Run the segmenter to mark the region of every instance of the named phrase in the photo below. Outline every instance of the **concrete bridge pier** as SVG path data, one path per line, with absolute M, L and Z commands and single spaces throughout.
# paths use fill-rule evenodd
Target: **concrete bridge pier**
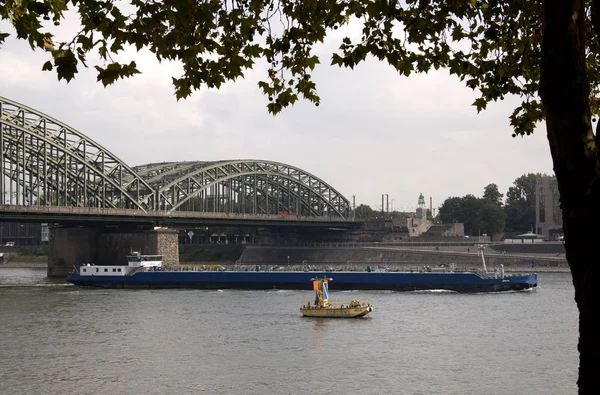
M 47 272 L 48 277 L 65 277 L 68 273 L 73 271 L 77 262 L 84 263 L 93 263 L 97 265 L 127 265 L 126 256 L 133 251 L 138 251 L 145 255 L 163 255 L 163 266 L 168 267 L 179 264 L 178 234 L 176 230 L 162 228 L 153 230 L 116 230 L 103 228 L 61 227 L 62 228 L 50 228 L 48 265 Z

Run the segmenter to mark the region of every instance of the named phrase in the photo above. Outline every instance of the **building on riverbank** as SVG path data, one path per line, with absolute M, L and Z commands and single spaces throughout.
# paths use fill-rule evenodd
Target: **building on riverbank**
M 562 213 L 560 207 L 560 199 L 557 180 L 554 176 L 537 177 L 536 184 L 536 233 L 543 236 L 548 241 L 554 241 L 563 235 L 562 218 Z

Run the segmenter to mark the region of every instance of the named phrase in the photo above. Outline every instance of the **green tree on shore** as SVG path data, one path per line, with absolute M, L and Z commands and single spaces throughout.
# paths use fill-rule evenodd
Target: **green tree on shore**
M 535 225 L 536 201 L 536 182 L 537 178 L 542 177 L 542 173 L 527 173 L 517 178 L 514 182 L 512 186 L 508 188 L 506 203 L 504 208 L 506 216 L 506 226 L 507 230 L 512 232 L 523 233 L 534 230 Z
M 487 199 L 497 205 L 501 207 L 503 204 L 502 200 L 504 195 L 500 193 L 497 184 L 493 183 L 487 185 L 484 189 L 483 198 Z
M 483 234 L 487 234 L 491 237 L 504 231 L 505 221 L 505 216 L 502 208 L 492 201 L 486 198 L 477 198 L 473 195 L 467 195 L 463 197 L 452 197 L 445 200 L 439 209 L 439 218 L 444 223 L 464 223 L 465 234 L 473 236 L 477 236 Z
M 374 219 L 378 216 L 378 212 L 374 211 L 370 206 L 363 204 L 360 205 L 355 208 L 355 218 L 359 219 L 368 220 Z
M 483 198 L 479 215 L 479 221 L 486 234 L 488 234 L 493 240 L 494 236 L 504 232 L 506 220 L 505 214 L 501 207 L 496 203 L 486 198 Z

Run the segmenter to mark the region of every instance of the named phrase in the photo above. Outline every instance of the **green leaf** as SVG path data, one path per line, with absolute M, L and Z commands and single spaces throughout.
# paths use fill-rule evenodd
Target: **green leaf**
M 191 85 L 187 79 L 183 78 L 172 78 L 173 85 L 175 86 L 175 95 L 177 100 L 181 99 L 186 98 L 191 95 Z
M 335 65 L 342 66 L 344 62 L 344 59 L 339 55 L 335 53 L 332 55 L 331 65 Z
M 59 80 L 64 79 L 69 82 L 74 78 L 74 74 L 78 72 L 77 67 L 77 60 L 73 52 L 69 50 L 60 49 L 52 51 L 52 54 L 54 58 L 54 65 L 56 66 L 58 78 Z
M 253 58 L 258 57 L 262 54 L 262 50 L 260 46 L 261 45 L 256 44 L 254 45 L 249 45 L 244 48 L 243 53 L 247 56 Z
M 452 31 L 452 39 L 455 41 L 460 41 L 464 36 L 463 30 L 461 26 L 460 25 L 456 25 Z
M 310 70 L 314 70 L 315 66 L 320 63 L 318 56 L 314 55 L 306 59 L 306 62 L 307 66 Z
M 479 98 L 475 100 L 472 105 L 476 107 L 479 114 L 479 112 L 487 107 L 487 102 L 486 100 L 482 98 Z
M 4 42 L 6 38 L 10 36 L 10 34 L 8 33 L 0 33 L 0 45 Z
M 136 67 L 136 63 L 132 61 L 127 65 L 125 65 L 114 62 L 110 64 L 105 68 L 103 68 L 95 65 L 95 69 L 98 71 L 97 80 L 101 82 L 105 87 L 113 83 L 120 78 L 125 78 L 140 73 Z
M 51 71 L 53 68 L 52 62 L 50 61 L 46 61 L 48 62 L 45 62 L 42 68 L 43 71 Z

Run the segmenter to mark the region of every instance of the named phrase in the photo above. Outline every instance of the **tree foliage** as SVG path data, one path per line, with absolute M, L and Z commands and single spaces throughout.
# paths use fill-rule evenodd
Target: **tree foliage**
M 509 187 L 507 194 L 507 199 L 506 203 L 509 204 L 514 203 L 518 201 L 526 201 L 531 202 L 532 200 L 535 204 L 536 184 L 536 179 L 547 175 L 540 173 L 528 173 L 519 177 L 513 182 L 513 186 Z
M 368 220 L 376 218 L 378 213 L 369 206 L 364 204 L 360 204 L 362 205 L 357 206 L 354 212 L 355 218 L 359 219 Z
M 470 194 L 463 197 L 453 197 L 446 199 L 440 207 L 438 212 L 438 216 L 442 223 L 463 223 L 466 235 L 479 235 L 485 233 L 499 233 L 494 231 L 498 228 L 495 224 L 492 218 L 488 218 L 487 216 L 494 213 L 487 208 L 487 203 L 491 203 L 490 200 L 478 198 Z M 500 211 L 500 207 L 496 206 Z
M 441 221 L 448 224 L 453 223 L 458 223 L 463 222 L 464 216 L 462 213 L 462 209 L 461 204 L 463 199 L 459 197 L 450 197 L 445 200 L 439 208 L 438 212 L 438 216 Z
M 202 88 L 218 88 L 225 82 L 239 78 L 261 58 L 269 64 L 265 77 L 258 85 L 269 99 L 268 110 L 275 114 L 302 97 L 318 105 L 320 100 L 311 73 L 322 60 L 315 53 L 315 47 L 324 41 L 327 33 L 353 21 L 363 26 L 359 39 L 343 37 L 336 52 L 331 54 L 330 64 L 352 68 L 370 56 L 386 62 L 402 76 L 445 68 L 465 82 L 466 86 L 480 93 L 473 104 L 479 113 L 492 101 L 501 100 L 508 95 L 520 95 L 524 100 L 510 116 L 516 134 L 529 134 L 543 117 L 541 104 L 537 97 L 539 76 L 542 0 L 492 1 L 450 1 L 328 0 L 172 0 L 158 1 L 132 0 L 127 6 L 108 0 L 7 0 L 0 4 L 0 18 L 11 22 L 18 38 L 27 40 L 31 46 L 48 52 L 50 59 L 41 67 L 45 70 L 55 70 L 59 79 L 72 80 L 81 65 L 87 67 L 89 59 L 100 59 L 93 65 L 97 72 L 97 79 L 105 85 L 140 72 L 134 60 L 115 61 L 114 56 L 129 46 L 151 50 L 158 60 L 172 60 L 182 62 L 184 72 L 172 79 L 177 98 L 184 98 Z M 66 40 L 58 40 L 53 33 L 64 20 L 67 9 L 75 9 L 82 28 Z M 591 96 L 597 97 L 598 62 L 591 52 L 588 58 L 592 85 Z M 0 32 L 0 45 L 7 36 L 8 32 Z
M 499 206 L 503 206 L 502 200 L 504 195 L 500 193 L 497 184 L 493 183 L 487 185 L 484 189 L 483 198 L 487 199 Z
M 445 200 L 439 209 L 438 215 L 440 220 L 444 223 L 464 223 L 465 234 L 474 235 L 488 234 L 492 236 L 503 232 L 505 227 L 505 214 L 498 201 L 502 195 L 498 192 L 498 188 L 496 184 L 490 184 L 484 188 L 484 198 L 478 198 L 470 194 L 463 197 L 452 197 Z
M 536 199 L 535 195 L 537 178 L 542 177 L 542 173 L 528 173 L 517 178 L 507 192 L 506 206 L 502 207 L 502 196 L 496 184 L 492 183 L 487 185 L 484 189 L 483 198 L 477 198 L 473 195 L 467 195 L 463 197 L 452 197 L 445 200 L 439 210 L 440 220 L 444 223 L 452 223 L 457 222 L 464 223 L 466 233 L 473 235 L 484 233 L 492 235 L 507 231 L 523 233 L 529 231 L 535 225 Z M 495 208 L 491 207 L 489 203 L 493 204 Z
M 509 187 L 507 194 L 506 204 L 504 208 L 506 216 L 506 227 L 508 231 L 522 233 L 533 230 L 532 228 L 535 226 L 536 202 L 536 182 L 537 178 L 542 177 L 542 173 L 527 173 L 515 179 L 513 186 Z
M 479 215 L 479 221 L 481 226 L 489 236 L 493 238 L 496 235 L 504 232 L 506 222 L 505 218 L 505 214 L 501 207 L 496 203 L 486 198 L 482 199 Z

